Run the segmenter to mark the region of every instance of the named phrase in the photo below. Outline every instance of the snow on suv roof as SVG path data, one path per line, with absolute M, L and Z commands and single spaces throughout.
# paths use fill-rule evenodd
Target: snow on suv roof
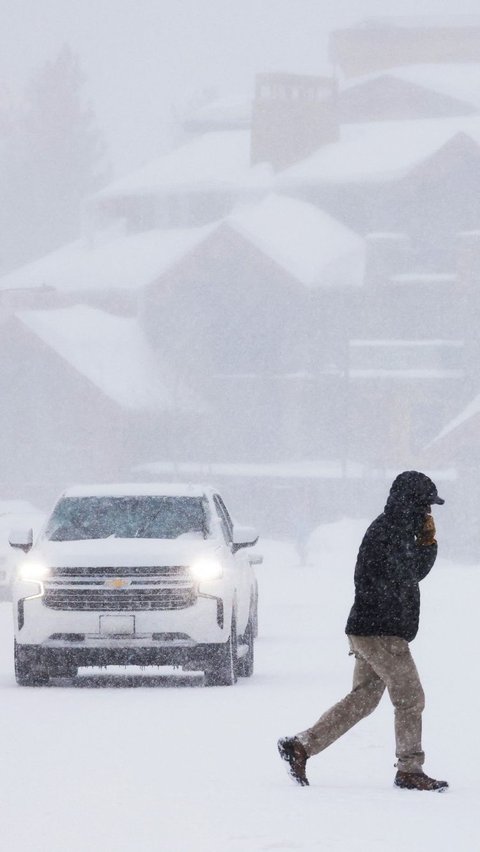
M 63 492 L 62 497 L 99 497 L 106 496 L 113 497 L 132 496 L 201 497 L 209 495 L 214 491 L 211 487 L 187 483 L 154 483 L 124 483 L 106 484 L 78 485 L 70 487 Z

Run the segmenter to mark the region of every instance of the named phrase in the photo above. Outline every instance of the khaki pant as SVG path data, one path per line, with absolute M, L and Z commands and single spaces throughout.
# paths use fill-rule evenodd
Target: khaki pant
M 422 725 L 421 721 L 425 700 L 418 673 L 406 640 L 391 636 L 374 637 L 366 636 L 349 636 L 350 647 L 356 659 L 351 692 L 321 716 L 313 726 L 296 736 L 304 746 L 309 756 L 321 752 L 377 707 L 386 687 L 395 710 L 395 728 L 397 765 L 399 770 L 407 772 L 421 772 L 424 761 L 421 740 Z

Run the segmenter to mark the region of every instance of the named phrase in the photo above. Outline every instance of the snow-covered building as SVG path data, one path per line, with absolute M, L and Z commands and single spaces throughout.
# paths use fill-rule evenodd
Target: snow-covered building
M 217 458 L 258 459 L 292 458 L 300 451 L 309 455 L 320 452 L 314 436 L 322 435 L 321 457 L 340 452 L 335 424 L 340 413 L 341 397 L 332 395 L 328 407 L 322 403 L 332 383 L 332 373 L 342 365 L 348 326 L 339 332 L 336 319 L 362 288 L 365 263 L 365 241 L 356 234 L 310 204 L 272 194 L 259 203 L 237 209 L 191 251 L 146 289 L 142 317 L 150 339 L 165 357 L 173 357 L 178 370 L 207 395 L 214 418 L 215 448 Z M 274 434 L 270 428 L 274 411 L 276 427 Z
M 284 171 L 278 178 L 279 187 L 318 206 L 363 235 L 373 232 L 403 233 L 409 236 L 413 254 L 409 264 L 418 271 L 445 272 L 455 268 L 457 232 L 476 228 L 480 218 L 480 117 L 472 117 L 344 125 L 338 143 L 325 146 L 300 163 Z
M 330 58 L 337 72 L 347 77 L 357 76 L 393 67 L 423 63 L 435 64 L 446 62 L 451 64 L 477 62 L 480 52 L 480 15 L 444 15 L 380 16 L 364 19 L 352 26 L 336 30 L 331 33 L 329 49 Z
M 29 383 L 32 353 L 39 348 L 33 333 L 44 342 L 36 357 L 41 380 L 36 401 L 58 395 L 81 399 L 88 378 L 87 403 L 73 422 L 80 423 L 86 411 L 93 434 L 98 411 L 100 435 L 105 435 L 102 408 L 127 403 L 117 399 L 96 405 L 88 401 L 106 389 L 98 386 L 102 376 L 120 384 L 126 380 L 120 337 L 123 333 L 130 342 L 136 334 L 136 346 L 126 344 L 125 352 L 139 375 L 158 371 L 158 380 L 176 389 L 184 383 L 197 390 L 204 404 L 191 430 L 191 412 L 174 405 L 175 429 L 168 405 L 158 405 L 145 417 L 154 421 L 161 451 L 145 440 L 145 427 L 132 429 L 153 459 L 179 453 L 183 446 L 193 458 L 248 460 L 249 456 L 270 460 L 298 455 L 298 446 L 308 453 L 313 434 L 323 431 L 322 457 L 337 453 L 334 406 L 322 406 L 320 385 L 331 384 L 332 362 L 341 360 L 346 341 L 334 332 L 336 316 L 362 287 L 366 258 L 365 240 L 309 203 L 271 194 L 259 202 L 241 205 L 220 221 L 201 228 L 154 230 L 133 234 L 106 235 L 90 243 L 80 241 L 4 277 L 0 290 L 4 307 L 3 338 L 5 348 L 16 338 L 9 357 L 16 361 L 15 381 L 20 385 Z M 29 439 L 38 463 L 45 463 L 45 447 L 38 447 L 35 429 Z M 54 382 L 51 378 L 53 368 L 40 366 L 52 360 L 64 359 Z M 272 435 L 270 426 L 272 411 L 277 411 L 278 430 Z M 41 431 L 52 441 L 53 426 L 45 421 Z M 12 428 L 8 434 L 13 445 L 23 431 Z M 139 462 L 133 443 L 124 456 Z M 101 338 L 111 361 L 105 368 Z M 7 371 L 5 394 L 13 378 Z M 136 420 L 130 410 L 127 420 Z
M 250 130 L 214 131 L 196 136 L 178 148 L 108 186 L 92 199 L 86 214 L 91 227 L 98 228 L 113 221 L 123 222 L 128 232 L 146 231 L 155 228 L 187 228 L 201 226 L 226 216 L 237 203 L 261 198 L 272 186 L 272 167 L 264 162 L 252 167 L 250 153 Z
M 138 313 L 138 303 L 142 289 L 156 277 L 177 262 L 179 258 L 190 251 L 207 236 L 212 227 L 207 226 L 203 228 L 146 230 L 139 233 L 124 233 L 123 229 L 98 233 L 95 240 L 81 239 L 5 275 L 0 280 L 0 306 L 4 313 L 26 308 L 63 307 L 79 303 L 105 308 L 114 313 L 133 314 Z
M 103 309 L 117 321 L 136 323 L 160 375 L 194 389 L 205 405 L 192 432 L 190 414 L 176 406 L 176 436 L 186 435 L 191 459 L 203 458 L 210 463 L 276 463 L 297 457 L 337 461 L 345 476 L 351 462 L 373 472 L 420 464 L 423 447 L 480 388 L 475 321 L 479 307 L 480 227 L 480 102 L 474 83 L 479 67 L 462 65 L 473 58 L 466 55 L 449 68 L 416 55 L 398 55 L 393 63 L 363 68 L 364 77 L 342 77 L 338 91 L 332 80 L 291 75 L 259 75 L 250 122 L 246 106 L 217 103 L 201 108 L 188 129 L 192 136 L 184 145 L 107 187 L 88 202 L 84 239 L 0 279 L 0 303 L 18 331 L 25 309 L 49 308 L 52 322 L 61 322 L 61 310 Z M 151 451 L 159 462 L 174 451 L 166 440 L 162 452 Z
M 63 309 L 19 312 L 2 325 L 0 340 L 0 393 L 5 403 L 0 410 L 0 466 L 3 493 L 27 487 L 42 500 L 52 497 L 68 476 L 71 481 L 88 481 L 128 477 L 132 458 L 141 463 L 167 450 L 169 457 L 182 456 L 192 434 L 198 435 L 205 413 L 205 402 L 164 364 L 159 364 L 158 356 L 148 344 L 136 319 L 117 316 L 81 305 Z
M 402 66 L 344 80 L 339 87 L 338 104 L 338 116 L 341 124 L 349 123 L 440 118 L 478 114 L 480 107 L 480 64 L 472 62 L 453 65 L 447 63 L 431 65 L 425 64 Z

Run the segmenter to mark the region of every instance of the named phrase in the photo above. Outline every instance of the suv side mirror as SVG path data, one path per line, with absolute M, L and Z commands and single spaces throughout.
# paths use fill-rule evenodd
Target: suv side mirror
M 263 555 L 262 555 L 258 553 L 253 553 L 248 555 L 248 558 L 252 566 L 256 565 L 260 565 L 263 564 Z
M 243 527 L 235 525 L 233 530 L 232 543 L 232 549 L 234 553 L 240 549 L 246 547 L 253 547 L 258 541 L 259 535 L 254 527 Z
M 33 531 L 32 527 L 27 529 L 15 529 L 10 532 L 9 539 L 9 543 L 11 547 L 23 550 L 26 554 L 31 549 L 33 542 Z

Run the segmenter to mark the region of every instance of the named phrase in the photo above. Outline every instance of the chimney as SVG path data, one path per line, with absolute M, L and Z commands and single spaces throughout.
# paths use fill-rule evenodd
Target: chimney
M 251 165 L 261 162 L 270 162 L 275 170 L 283 169 L 303 159 L 322 146 L 337 141 L 339 137 L 336 82 L 333 78 L 290 74 L 257 74 L 255 97 L 253 106 L 251 144 Z

